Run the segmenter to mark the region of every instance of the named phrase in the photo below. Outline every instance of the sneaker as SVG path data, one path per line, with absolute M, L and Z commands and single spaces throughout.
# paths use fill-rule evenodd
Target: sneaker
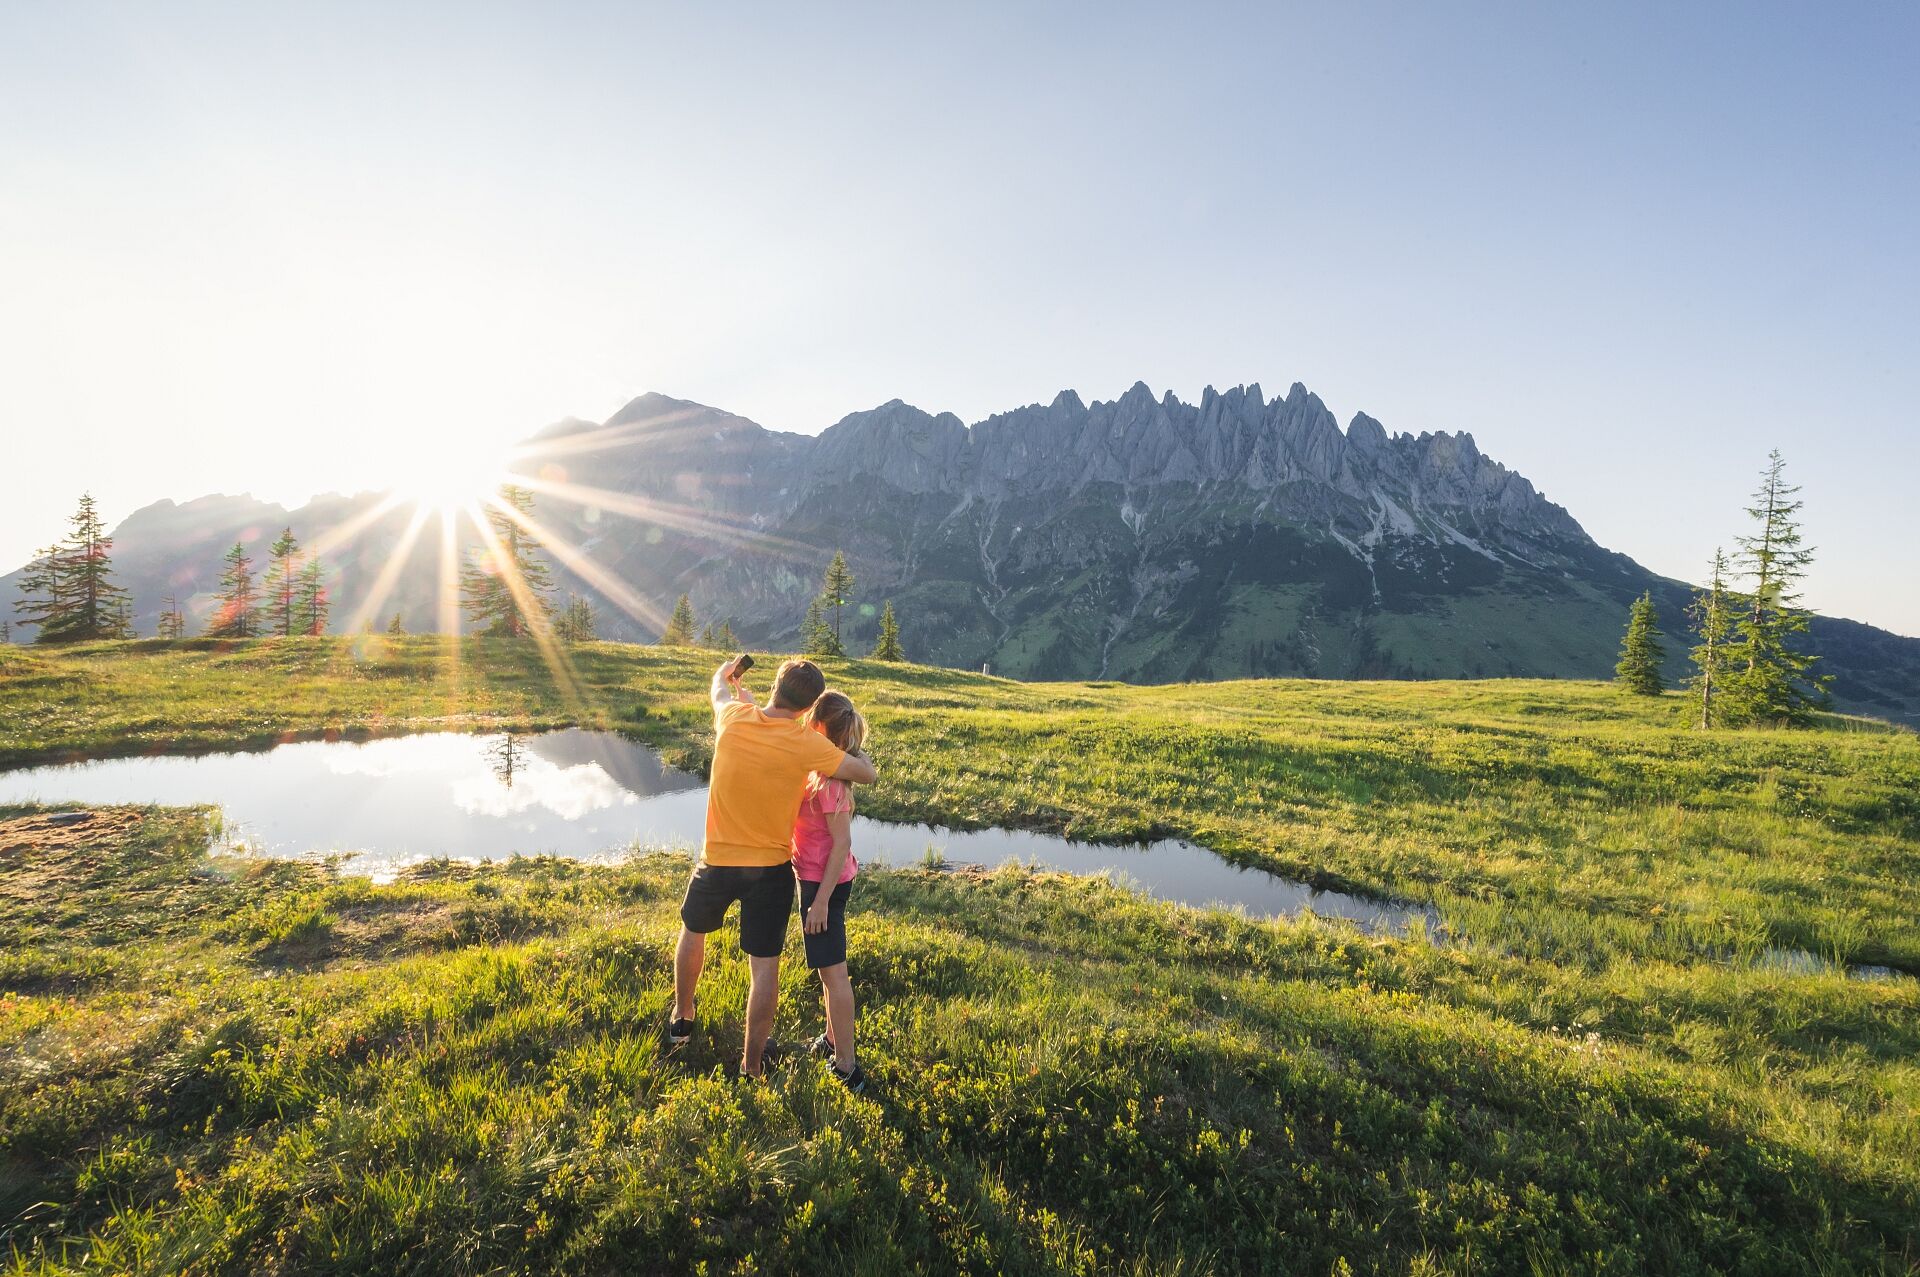
M 813 1056 L 821 1058 L 828 1058 L 833 1056 L 837 1053 L 829 1034 L 823 1033 L 809 1043 L 809 1051 Z
M 695 1021 L 691 1019 L 675 1019 L 670 1022 L 668 1037 L 670 1044 L 677 1046 L 683 1045 L 691 1039 L 696 1026 Z
M 744 1071 L 744 1061 L 742 1061 L 741 1077 L 756 1080 L 763 1080 L 772 1068 L 785 1053 L 785 1049 L 776 1038 L 770 1036 L 762 1048 L 759 1074 L 750 1074 Z
M 866 1080 L 863 1068 L 856 1062 L 850 1071 L 842 1072 L 836 1064 L 830 1064 L 830 1068 L 835 1078 L 843 1084 L 849 1092 L 856 1094 L 861 1093 L 865 1088 Z

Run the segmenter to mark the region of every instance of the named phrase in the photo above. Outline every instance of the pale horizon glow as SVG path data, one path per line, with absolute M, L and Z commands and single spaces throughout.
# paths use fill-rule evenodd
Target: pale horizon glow
M 1195 401 L 1205 385 L 1306 383 L 1344 422 L 1364 410 L 1396 432 L 1463 431 L 1570 511 L 1596 540 L 1667 576 L 1697 580 L 1714 545 L 1729 545 L 1768 448 L 1785 451 L 1818 555 L 1806 600 L 1818 610 L 1920 635 L 1910 476 L 1920 472 L 1920 235 L 1920 98 L 1910 79 L 1920 15 L 1913 7 L 1354 5 L 1316 11 L 1198 5 L 739 8 L 578 4 L 532 7 L 78 3 L 0 9 L 0 437 L 11 486 L 0 508 L 0 572 L 61 533 L 78 493 L 91 489 L 111 525 L 154 500 L 244 493 L 292 507 L 319 493 L 389 492 L 449 523 L 527 437 L 567 415 L 600 420 L 649 389 L 807 434 L 894 397 L 971 422 L 1073 388 L 1088 400 L 1116 398 L 1136 379 Z
M 496 455 L 485 449 L 456 443 L 443 443 L 431 450 L 416 450 L 416 455 L 394 461 L 390 474 L 390 487 L 402 500 L 438 514 L 452 513 L 490 496 L 512 480 L 507 452 Z

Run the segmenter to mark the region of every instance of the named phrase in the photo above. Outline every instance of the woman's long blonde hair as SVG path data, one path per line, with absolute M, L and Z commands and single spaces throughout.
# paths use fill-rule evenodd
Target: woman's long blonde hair
M 822 692 L 804 717 L 809 728 L 818 725 L 833 744 L 847 753 L 859 754 L 864 752 L 869 730 L 867 722 L 847 695 L 832 689 Z

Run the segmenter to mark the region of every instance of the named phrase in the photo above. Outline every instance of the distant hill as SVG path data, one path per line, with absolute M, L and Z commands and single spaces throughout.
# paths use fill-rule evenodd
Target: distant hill
M 549 486 L 535 511 L 540 521 L 633 591 L 634 616 L 561 568 L 563 586 L 600 597 L 603 637 L 651 639 L 677 594 L 688 592 L 701 619 L 726 617 L 746 640 L 775 645 L 791 639 L 831 551 L 844 547 L 858 581 L 859 614 L 848 616 L 849 647 L 870 643 L 881 599 L 894 599 L 910 656 L 1027 679 L 1101 678 L 1153 682 L 1257 676 L 1372 677 L 1609 677 L 1629 600 L 1654 591 L 1677 678 L 1683 671 L 1686 588 L 1596 544 L 1570 514 L 1458 433 L 1393 434 L 1362 413 L 1343 430 L 1321 400 L 1298 384 L 1270 401 L 1257 385 L 1207 392 L 1193 405 L 1137 384 L 1115 401 L 1086 404 L 1073 391 L 972 425 L 896 401 L 848 416 L 816 437 L 776 432 L 719 409 L 649 393 L 603 422 L 563 421 L 534 437 L 519 467 Z M 309 541 L 323 529 L 369 519 L 335 554 L 342 621 L 366 598 L 414 516 L 401 508 L 368 519 L 378 496 L 326 497 L 295 511 L 231 496 L 145 507 L 117 529 L 116 555 L 146 633 L 170 588 L 206 611 L 224 547 L 237 538 L 261 547 L 288 521 Z M 1842 709 L 1920 722 L 1920 642 L 1847 620 L 1817 618 L 1812 635 Z M 400 610 L 410 630 L 434 628 L 442 537 L 435 523 L 414 544 L 375 620 Z

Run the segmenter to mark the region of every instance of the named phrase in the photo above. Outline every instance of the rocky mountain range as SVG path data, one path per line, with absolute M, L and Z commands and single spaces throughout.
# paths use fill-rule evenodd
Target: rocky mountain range
M 1629 600 L 1653 589 L 1677 677 L 1683 670 L 1686 588 L 1594 543 L 1573 517 L 1460 433 L 1394 433 L 1362 413 L 1342 428 L 1320 399 L 1298 384 L 1272 400 L 1256 385 L 1206 391 L 1195 405 L 1137 384 L 1116 400 L 1086 404 L 1073 391 L 969 425 L 895 401 L 846 417 L 816 436 L 775 432 L 716 408 L 649 393 L 602 423 L 566 420 L 532 438 L 515 465 L 537 488 L 535 517 L 553 536 L 561 586 L 597 598 L 603 637 L 651 639 L 679 593 L 688 593 L 701 620 L 726 618 L 747 642 L 788 644 L 833 550 L 844 548 L 858 582 L 845 627 L 852 650 L 870 643 L 880 601 L 893 599 L 913 658 L 1023 678 L 1165 681 L 1263 676 L 1366 677 L 1609 676 Z M 383 574 L 391 579 L 377 619 L 398 610 L 412 629 L 434 628 L 442 548 L 435 530 L 406 545 L 412 512 L 369 496 L 323 498 L 297 511 L 229 496 L 144 507 L 116 529 L 116 556 L 147 632 L 169 591 L 208 610 L 222 548 L 238 539 L 261 546 L 288 522 L 305 536 L 364 520 L 334 552 L 339 618 L 355 613 Z M 1920 719 L 1920 642 L 1845 620 L 1817 617 L 1810 642 L 1824 656 L 1839 707 L 1909 721 Z

